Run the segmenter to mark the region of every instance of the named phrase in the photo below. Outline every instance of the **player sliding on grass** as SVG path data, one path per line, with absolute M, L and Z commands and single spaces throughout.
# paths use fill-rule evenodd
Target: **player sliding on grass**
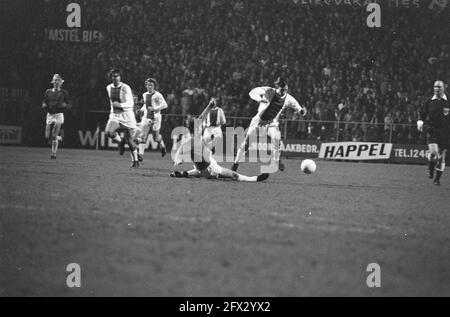
M 203 136 L 202 126 L 204 117 L 215 103 L 215 99 L 212 99 L 205 110 L 200 116 L 199 119 L 191 119 L 188 125 L 190 134 L 184 138 L 181 145 L 178 149 L 174 156 L 174 164 L 177 165 L 183 161 L 182 156 L 186 153 L 188 153 L 191 160 L 194 164 L 194 169 L 187 171 L 175 171 L 170 174 L 171 177 L 183 178 L 196 177 L 202 177 L 210 179 L 215 179 L 222 178 L 245 182 L 258 182 L 266 180 L 269 176 L 269 174 L 262 174 L 258 176 L 254 176 L 250 177 L 242 175 L 229 169 L 219 166 L 213 156 L 210 146 L 211 146 L 211 142 L 207 142 Z
M 280 159 L 280 147 L 281 135 L 278 121 L 281 114 L 286 108 L 292 108 L 303 116 L 306 115 L 306 109 L 299 104 L 295 98 L 288 94 L 288 83 L 282 78 L 280 77 L 274 82 L 275 88 L 269 87 L 258 87 L 253 89 L 249 94 L 251 98 L 259 103 L 258 112 L 252 120 L 248 129 L 245 139 L 240 146 L 237 152 L 235 161 L 231 170 L 236 171 L 248 148 L 249 135 L 256 132 L 257 128 L 266 129 L 267 135 L 271 137 L 272 151 L 272 160 L 277 165 L 279 170 L 284 171 L 284 165 Z
M 69 95 L 67 91 L 61 88 L 64 81 L 60 74 L 55 74 L 52 79 L 53 89 L 46 89 L 42 106 L 47 112 L 46 121 L 45 138 L 51 141 L 52 148 L 51 153 L 51 159 L 56 159 L 56 155 L 59 143 L 62 139 L 60 135 L 61 126 L 64 124 L 64 112 L 70 107 L 69 100 Z

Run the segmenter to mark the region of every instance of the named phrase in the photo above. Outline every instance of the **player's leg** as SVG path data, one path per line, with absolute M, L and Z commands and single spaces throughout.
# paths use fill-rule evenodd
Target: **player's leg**
M 111 114 L 106 126 L 105 131 L 106 134 L 113 142 L 118 144 L 119 148 L 119 155 L 123 155 L 125 149 L 124 148 L 124 141 L 119 134 L 118 131 L 120 127 L 120 122 L 113 117 L 112 118 L 113 114 Z
M 170 174 L 170 177 L 181 178 L 186 178 L 193 177 L 197 178 L 202 176 L 202 172 L 195 168 L 193 169 L 188 171 L 184 171 L 180 172 L 181 171 L 175 171 Z
M 259 123 L 259 118 L 255 116 L 252 120 L 247 132 L 244 140 L 240 145 L 237 151 L 235 161 L 232 167 L 232 171 L 237 171 L 239 165 L 245 157 L 245 154 L 248 149 L 249 143 L 248 145 L 249 136 L 253 133 L 255 133 Z
M 221 173 L 219 174 L 220 178 L 229 178 L 236 181 L 245 182 L 260 182 L 266 180 L 269 176 L 268 172 L 257 176 L 246 176 L 238 173 L 229 169 L 221 167 Z
M 280 158 L 281 154 L 281 148 L 280 150 L 281 140 L 281 133 L 278 126 L 276 126 L 268 128 L 268 136 L 270 136 L 271 140 L 271 156 L 272 162 L 274 162 L 278 167 L 280 171 L 284 171 L 285 167 Z
M 155 119 L 152 126 L 152 132 L 154 140 L 158 143 L 159 147 L 160 148 L 162 157 L 164 157 L 166 154 L 166 147 L 163 139 L 160 133 L 162 118 L 161 114 L 156 114 L 155 117 Z
M 135 136 L 136 130 L 128 127 L 124 127 L 125 134 L 124 137 L 125 143 L 128 144 L 130 152 L 132 163 L 131 167 L 134 168 L 139 168 L 138 153 L 135 141 Z
M 434 182 L 435 185 L 440 185 L 440 179 L 445 169 L 446 165 L 446 157 L 447 149 L 442 149 L 436 164 L 436 176 Z
M 428 166 L 429 174 L 429 178 L 431 179 L 434 177 L 434 173 L 438 159 L 439 159 L 439 153 L 438 144 L 436 143 L 431 143 L 427 146 L 429 147 Z
M 150 131 L 151 125 L 151 121 L 145 120 L 145 122 L 143 118 L 143 121 L 141 121 L 140 136 L 140 140 L 138 152 L 138 159 L 141 163 L 143 161 L 143 157 L 147 144 L 148 136 Z
M 55 123 L 51 132 L 52 146 L 52 156 L 50 156 L 54 159 L 56 158 L 56 154 L 58 149 L 59 141 L 59 135 L 61 128 L 62 124 L 59 122 L 55 122 Z
M 155 130 L 157 131 L 152 131 L 152 134 L 154 139 L 159 145 L 161 151 L 161 155 L 164 157 L 166 154 L 166 147 L 161 134 L 160 134 L 159 130 Z

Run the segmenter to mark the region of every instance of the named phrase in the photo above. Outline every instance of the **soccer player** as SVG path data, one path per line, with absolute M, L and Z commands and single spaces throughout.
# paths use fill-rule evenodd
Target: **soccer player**
M 64 123 L 64 113 L 70 106 L 69 99 L 69 95 L 67 91 L 61 88 L 64 81 L 60 74 L 54 74 L 51 82 L 53 85 L 53 89 L 47 89 L 44 95 L 44 99 L 42 104 L 42 108 L 47 111 L 46 122 L 45 137 L 47 140 L 51 140 L 51 159 L 56 159 L 56 155 L 59 143 L 62 139 L 59 134 L 60 134 L 61 127 Z
M 249 94 L 251 99 L 259 102 L 258 112 L 251 122 L 244 140 L 238 149 L 235 161 L 232 167 L 232 171 L 237 171 L 239 164 L 244 156 L 248 146 L 249 135 L 255 132 L 257 128 L 261 128 L 266 129 L 267 135 L 271 137 L 272 153 L 272 159 L 277 165 L 279 170 L 284 171 L 284 165 L 280 159 L 280 148 L 281 134 L 279 128 L 279 124 L 278 120 L 282 112 L 287 108 L 292 108 L 303 116 L 306 115 L 307 110 L 299 104 L 295 98 L 288 94 L 288 85 L 287 81 L 280 77 L 274 82 L 275 88 L 269 87 L 258 87 L 251 90 Z
M 141 120 L 138 139 L 140 143 L 139 144 L 138 160 L 142 163 L 148 136 L 151 130 L 154 139 L 159 145 L 163 158 L 166 154 L 166 147 L 160 133 L 162 117 L 160 112 L 168 107 L 168 106 L 162 94 L 157 91 L 156 90 L 158 86 L 157 81 L 153 78 L 148 78 L 145 82 L 145 86 L 147 90 L 143 95 L 143 100 L 144 104 L 140 110 L 139 113 Z
M 119 154 L 123 155 L 125 151 L 125 143 L 129 145 L 132 161 L 131 168 L 138 168 L 139 165 L 136 146 L 134 142 L 134 135 L 137 128 L 135 115 L 133 110 L 134 100 L 131 88 L 126 84 L 121 81 L 122 72 L 118 69 L 112 69 L 109 74 L 112 83 L 106 87 L 109 96 L 111 107 L 110 115 L 104 132 L 116 143 L 118 144 L 119 150 Z M 125 132 L 124 138 L 121 137 L 117 131 L 122 130 Z
M 417 121 L 417 127 L 421 133 L 424 129 L 424 124 L 426 128 L 427 140 L 429 151 L 428 164 L 429 176 L 430 180 L 434 178 L 434 173 L 436 170 L 436 175 L 434 181 L 434 185 L 440 185 L 440 179 L 445 168 L 446 153 L 449 145 L 450 131 L 449 114 L 450 104 L 445 93 L 444 82 L 439 80 L 434 83 L 434 95 L 426 101 L 424 108 L 420 115 L 420 120 Z
M 190 158 L 194 165 L 194 169 L 187 171 L 175 171 L 170 174 L 171 177 L 183 178 L 196 177 L 202 177 L 210 179 L 227 178 L 237 181 L 248 182 L 260 182 L 266 180 L 269 176 L 269 174 L 262 174 L 258 176 L 249 177 L 220 166 L 218 164 L 214 158 L 211 149 L 211 143 L 203 136 L 203 122 L 205 117 L 211 109 L 216 103 L 216 102 L 213 98 L 204 111 L 199 117 L 198 119 L 192 119 L 187 122 L 190 134 L 186 137 L 184 137 L 182 143 L 174 155 L 174 166 L 181 164 L 182 160 L 181 156 L 185 153 L 189 153 Z
M 219 140 L 223 137 L 222 131 L 222 127 L 226 122 L 226 118 L 222 108 L 218 107 L 219 101 L 220 103 L 219 99 L 213 98 L 211 107 L 206 115 L 204 122 L 205 127 L 204 134 L 204 138 L 207 143 L 211 143 L 210 147 L 213 153 L 215 152 L 215 146 Z

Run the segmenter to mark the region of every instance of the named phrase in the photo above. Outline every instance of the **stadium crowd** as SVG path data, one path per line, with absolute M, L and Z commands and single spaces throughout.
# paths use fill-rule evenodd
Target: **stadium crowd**
M 78 1 L 83 9 L 83 29 L 103 31 L 105 37 L 100 43 L 88 44 L 53 42 L 40 39 L 44 29 L 64 27 L 65 21 L 58 12 L 65 12 L 66 1 L 42 0 L 43 7 L 33 20 L 33 40 L 27 44 L 26 51 L 33 67 L 30 72 L 36 79 L 47 83 L 51 73 L 60 71 L 66 78 L 66 85 L 74 97 L 75 108 L 86 110 L 108 109 L 105 87 L 108 82 L 107 72 L 112 66 L 121 68 L 125 75 L 123 79 L 138 93 L 142 93 L 144 80 L 150 76 L 157 78 L 161 91 L 168 101 L 170 114 L 198 114 L 212 94 L 221 97 L 225 114 L 229 117 L 252 117 L 256 106 L 249 100 L 248 91 L 255 86 L 270 85 L 276 76 L 282 75 L 288 79 L 291 94 L 310 110 L 305 120 L 331 121 L 340 120 L 340 138 L 346 140 L 374 140 L 391 136 L 398 141 L 413 142 L 418 138 L 417 132 L 408 125 L 415 125 L 421 107 L 432 92 L 433 81 L 437 78 L 450 83 L 450 46 L 448 42 L 448 28 L 443 27 L 448 19 L 447 11 L 440 14 L 428 9 L 391 9 L 383 11 L 381 29 L 372 29 L 366 26 L 367 11 L 362 7 L 334 6 L 330 7 L 301 6 L 296 0 L 174 0 L 110 1 L 92 0 Z M 295 120 L 289 123 L 288 137 L 333 138 L 336 132 L 337 123 L 308 123 L 287 112 L 287 118 Z M 228 124 L 247 125 L 243 119 Z

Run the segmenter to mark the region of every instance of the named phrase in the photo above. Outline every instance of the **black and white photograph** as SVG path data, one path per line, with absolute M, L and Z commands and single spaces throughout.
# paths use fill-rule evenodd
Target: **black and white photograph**
M 127 297 L 172 298 L 170 311 L 213 315 L 225 312 L 277 312 L 276 299 L 318 297 L 450 297 L 450 178 L 448 150 L 450 139 L 450 0 L 0 0 L 0 297 Z

